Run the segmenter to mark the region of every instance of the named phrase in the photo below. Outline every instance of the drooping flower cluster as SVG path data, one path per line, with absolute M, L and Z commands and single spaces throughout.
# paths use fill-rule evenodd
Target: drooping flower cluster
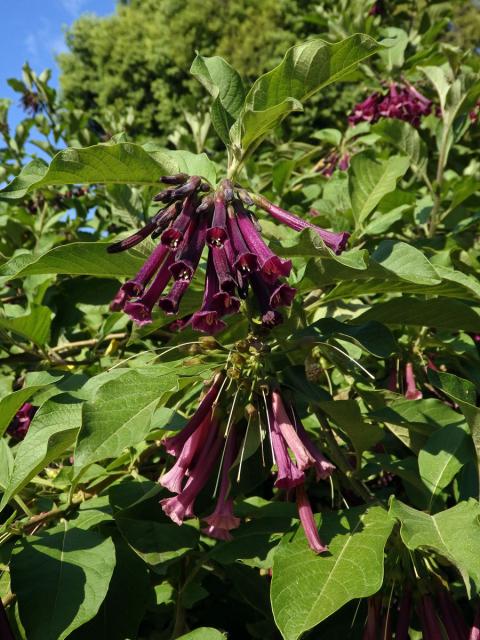
M 480 636 L 480 617 L 478 611 L 471 629 L 467 624 L 464 616 L 448 591 L 442 588 L 431 594 L 413 595 L 411 588 L 407 587 L 400 597 L 396 606 L 392 605 L 391 599 L 385 603 L 380 595 L 374 596 L 368 599 L 368 611 L 363 640 L 378 640 L 391 639 L 394 627 L 396 640 L 406 640 L 410 638 L 409 631 L 414 611 L 416 611 L 420 625 L 423 640 L 440 640 L 445 637 L 451 640 L 477 640 Z
M 223 401 L 221 396 L 227 380 L 223 374 L 218 374 L 187 424 L 179 433 L 164 440 L 166 451 L 177 459 L 171 469 L 160 478 L 160 483 L 175 495 L 161 501 L 163 511 L 176 523 L 181 525 L 186 518 L 194 517 L 194 502 L 219 465 L 217 501 L 213 512 L 203 519 L 207 525 L 202 531 L 211 537 L 224 540 L 231 540 L 230 531 L 240 526 L 240 519 L 234 515 L 232 499 L 230 495 L 230 473 L 237 458 L 243 458 L 241 441 L 245 438 L 249 422 L 254 416 L 261 421 L 261 413 L 250 403 L 247 425 L 245 417 L 232 419 L 233 412 L 227 421 L 221 419 L 220 405 Z M 295 414 L 293 408 L 285 403 L 281 390 L 272 384 L 261 392 L 264 402 L 264 426 L 270 440 L 273 462 L 277 466 L 275 487 L 289 491 L 294 489 L 300 519 L 310 546 L 317 554 L 326 550 L 319 537 L 310 502 L 305 489 L 306 471 L 314 468 L 317 481 L 330 477 L 334 467 L 315 446 Z
M 432 110 L 432 102 L 420 93 L 415 87 L 410 84 L 401 85 L 393 81 L 385 92 L 375 92 L 362 102 L 357 104 L 348 118 L 349 124 L 354 125 L 364 121 L 374 123 L 383 118 L 392 118 L 402 120 L 408 122 L 415 127 L 419 127 L 422 117 L 430 114 Z
M 346 152 L 341 155 L 335 150 L 333 150 L 314 167 L 318 172 L 326 177 L 331 177 L 337 168 L 341 171 L 347 171 L 350 164 L 350 155 Z
M 313 229 L 330 249 L 337 253 L 345 248 L 349 234 L 326 231 L 271 203 L 263 197 L 251 195 L 243 189 L 234 187 L 230 181 L 224 180 L 215 192 L 199 177 L 180 174 L 161 178 L 164 183 L 173 185 L 156 195 L 155 200 L 166 204 L 144 227 L 129 237 L 109 247 L 111 253 L 132 248 L 149 236 L 160 241 L 138 273 L 121 287 L 110 306 L 112 310 L 124 310 L 138 325 L 152 322 L 152 310 L 156 304 L 167 314 L 176 314 L 181 300 L 188 288 L 199 265 L 205 245 L 208 249 L 203 301 L 200 309 L 193 314 L 186 324 L 199 331 L 213 334 L 225 327 L 223 316 L 238 312 L 241 299 L 246 299 L 250 287 L 254 294 L 263 326 L 272 328 L 283 320 L 278 308 L 291 304 L 296 291 L 281 280 L 290 274 L 292 263 L 275 255 L 262 238 L 259 225 L 250 207 L 255 204 L 281 222 L 298 231 L 308 228 Z M 172 280 L 168 293 L 164 293 Z
M 31 422 L 38 408 L 27 402 L 23 404 L 21 408 L 18 410 L 8 428 L 7 431 L 12 438 L 16 440 L 23 440 L 28 432 Z

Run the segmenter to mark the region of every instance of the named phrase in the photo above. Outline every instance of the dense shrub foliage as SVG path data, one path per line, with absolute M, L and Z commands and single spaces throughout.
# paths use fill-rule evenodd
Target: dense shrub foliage
M 256 49 L 243 17 L 255 10 L 251 2 L 228 2 L 210 23 L 204 17 L 217 3 L 160 3 L 170 20 L 159 19 L 155 3 L 131 1 L 105 22 L 83 19 L 69 33 L 73 53 L 63 60 L 65 98 L 58 98 L 46 72 L 38 75 L 26 65 L 21 79 L 11 81 L 26 112 L 16 130 L 8 128 L 8 101 L 0 102 L 1 168 L 0 227 L 0 638 L 7 640 L 230 638 L 474 639 L 480 634 L 480 460 L 480 364 L 479 199 L 480 82 L 478 54 L 458 45 L 458 28 L 446 4 L 373 2 L 260 3 L 258 29 L 268 46 Z M 118 34 L 118 49 L 108 50 L 104 28 Z M 146 35 L 159 43 L 157 48 L 128 45 Z M 181 112 L 190 103 L 199 113 L 183 126 Z M 282 46 L 278 66 L 255 79 Z M 230 56 L 227 45 L 239 32 L 239 46 Z M 316 36 L 298 43 L 295 34 Z

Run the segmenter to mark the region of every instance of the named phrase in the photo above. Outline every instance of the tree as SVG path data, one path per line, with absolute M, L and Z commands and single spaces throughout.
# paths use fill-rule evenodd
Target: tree
M 134 136 L 151 136 L 165 140 L 178 122 L 183 122 L 183 111 L 196 110 L 203 95 L 201 89 L 187 72 L 197 48 L 205 55 L 219 54 L 227 57 L 246 79 L 251 79 L 281 59 L 281 54 L 301 36 L 306 35 L 311 28 L 301 17 L 316 3 L 293 0 L 264 0 L 261 4 L 251 0 L 192 0 L 187 3 L 176 0 L 133 0 L 119 3 L 115 14 L 107 19 L 86 15 L 75 22 L 66 37 L 70 52 L 58 56 L 62 72 L 61 83 L 65 99 L 107 124 L 109 114 L 115 129 L 126 129 Z M 126 122 L 126 115 L 135 112 L 133 122 Z

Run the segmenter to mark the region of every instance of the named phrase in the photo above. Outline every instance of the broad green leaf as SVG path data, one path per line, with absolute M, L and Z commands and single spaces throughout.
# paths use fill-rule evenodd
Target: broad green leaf
M 128 546 L 118 534 L 113 540 L 115 548 L 116 563 L 106 596 L 96 616 L 71 635 L 71 640 L 124 640 L 128 638 L 136 638 L 138 634 L 138 628 L 145 612 L 151 587 L 148 572 L 146 566 Z
M 476 399 L 477 395 L 475 385 L 470 381 L 448 373 L 438 372 L 430 370 L 428 374 L 429 381 L 457 404 L 468 423 L 475 448 L 477 456 L 477 461 L 480 469 L 480 410 L 476 405 Z
M 144 481 L 141 487 L 135 486 L 128 487 L 133 491 L 134 500 L 127 499 L 128 504 L 124 508 L 116 509 L 114 515 L 118 528 L 127 542 L 143 561 L 155 570 L 161 571 L 161 566 L 166 563 L 182 556 L 198 545 L 199 531 L 186 523 L 179 527 L 170 520 L 163 512 L 159 503 L 160 498 L 169 495 L 156 483 Z M 125 486 L 121 484 L 111 494 L 111 501 L 114 506 L 120 501 L 125 501 L 126 496 L 121 494 Z M 141 485 L 138 481 L 129 485 Z M 138 495 L 139 488 L 142 494 Z
M 209 627 L 202 627 L 183 635 L 178 638 L 178 640 L 226 640 L 227 636 L 223 633 L 213 628 Z
M 10 476 L 14 461 L 13 455 L 11 450 L 7 443 L 7 440 L 1 437 L 0 442 L 0 489 L 3 491 L 7 485 L 9 476 Z
M 472 442 L 467 423 L 457 425 L 449 425 L 437 430 L 430 436 L 425 445 L 421 450 L 418 457 L 418 463 L 421 479 L 428 488 L 432 495 L 432 502 L 436 493 L 448 485 L 462 467 L 470 461 L 475 459 L 475 455 Z
M 33 307 L 29 313 L 20 316 L 12 317 L 5 317 L 0 314 L 0 328 L 8 330 L 23 337 L 39 346 L 45 345 L 50 340 L 50 332 L 52 317 L 52 311 L 47 307 L 43 306 Z
M 385 64 L 387 70 L 391 72 L 394 67 L 402 67 L 404 63 L 405 50 L 409 43 L 409 36 L 405 30 L 395 27 L 387 27 L 381 30 L 381 32 L 386 38 L 383 42 L 383 44 L 388 45 L 382 50 L 379 53 Z
M 297 640 L 304 633 L 318 624 L 351 600 L 375 594 L 382 584 L 384 571 L 384 549 L 394 523 L 383 508 L 375 506 L 365 511 L 364 508 L 353 508 L 343 512 L 326 514 L 322 519 L 320 534 L 323 541 L 328 544 L 329 553 L 316 556 L 308 546 L 301 527 L 293 537 L 289 534 L 285 535 L 274 556 L 273 577 L 271 591 L 271 600 L 275 620 L 285 640 Z
M 163 394 L 177 388 L 177 376 L 162 373 L 158 376 L 152 366 L 151 375 L 143 375 L 135 371 L 130 371 L 100 387 L 93 400 L 83 404 L 83 419 L 75 453 L 75 469 L 77 474 L 87 465 L 103 459 L 116 457 L 126 448 L 140 442 L 149 431 L 152 415 Z
M 268 132 L 274 128 L 291 112 L 301 108 L 301 103 L 323 87 L 340 79 L 351 71 L 361 62 L 377 51 L 380 45 L 367 35 L 356 34 L 340 42 L 332 44 L 319 39 L 314 39 L 290 48 L 279 65 L 256 80 L 246 97 L 245 104 L 239 119 L 239 127 L 235 126 L 231 133 L 233 144 L 242 149 L 242 156 L 246 154 L 251 147 L 258 145 Z
M 372 131 L 379 135 L 402 153 L 408 157 L 414 170 L 422 174 L 424 173 L 427 160 L 426 153 L 426 146 L 417 129 L 407 122 L 396 119 L 386 118 L 380 121 L 372 127 Z
M 4 508 L 8 501 L 24 487 L 39 472 L 73 445 L 81 425 L 81 404 L 64 394 L 51 399 L 44 403 L 35 416 L 25 438 L 18 446 L 13 468 L 10 474 L 3 498 L 0 504 L 0 510 Z
M 425 66 L 418 69 L 425 74 L 436 90 L 440 100 L 440 105 L 443 113 L 445 106 L 446 98 L 450 88 L 450 82 L 445 68 L 441 66 Z
M 110 277 L 120 277 L 132 275 L 138 271 L 145 259 L 140 252 L 133 250 L 109 255 L 106 250 L 110 243 L 100 242 L 79 242 L 58 246 L 39 256 L 28 253 L 22 253 L 0 267 L 0 279 L 10 279 L 29 275 L 48 274 L 88 275 Z
M 296 335 L 301 336 L 314 336 L 319 340 L 325 340 L 332 337 L 341 337 L 350 338 L 357 344 L 368 352 L 377 357 L 384 358 L 392 354 L 396 349 L 396 344 L 392 334 L 382 325 L 376 322 L 368 322 L 363 324 L 357 324 L 357 317 L 354 324 L 349 324 L 330 318 L 323 318 L 309 325 L 307 329 L 302 330 Z
M 386 160 L 378 161 L 373 160 L 364 152 L 353 157 L 349 171 L 349 188 L 353 213 L 357 226 L 361 227 L 371 212 L 372 213 L 383 197 L 395 189 L 399 178 L 403 177 L 409 166 L 409 161 L 403 156 L 392 156 Z
M 0 401 L 0 437 L 4 433 L 13 418 L 22 405 L 28 401 L 38 391 L 44 387 L 60 380 L 63 376 L 55 376 L 44 372 L 42 379 L 39 379 L 37 384 L 33 384 L 11 393 L 3 397 Z
M 403 541 L 410 550 L 421 549 L 434 551 L 456 566 L 462 577 L 469 595 L 471 590 L 471 580 L 478 590 L 480 583 L 480 506 L 478 502 L 472 499 L 467 502 L 462 502 L 451 508 L 432 516 L 408 506 L 392 497 L 389 514 L 401 523 L 400 533 Z
M 377 303 L 355 320 L 361 322 L 371 320 L 380 322 L 387 325 L 401 325 L 424 326 L 455 331 L 462 330 L 476 333 L 480 331 L 480 311 L 458 300 L 446 300 L 441 298 L 425 300 L 405 296 L 383 302 Z
M 382 439 L 383 435 L 383 431 L 376 425 L 372 425 L 365 421 L 361 413 L 358 403 L 354 400 L 337 400 L 335 401 L 327 401 L 319 403 L 320 408 L 327 414 L 338 427 L 344 431 L 350 440 L 358 456 L 360 456 L 364 451 L 369 449 Z
M 111 539 L 105 539 L 97 533 L 70 527 L 66 520 L 63 524 L 41 535 L 18 541 L 14 549 L 11 564 L 12 587 L 18 598 L 20 617 L 29 640 L 64 640 L 77 628 L 95 616 L 106 595 L 115 564 L 115 549 Z
M 190 71 L 208 91 L 214 99 L 211 110 L 212 123 L 223 142 L 227 145 L 229 144 L 229 130 L 241 111 L 244 102 L 245 92 L 241 77 L 235 69 L 220 56 L 205 57 L 198 54 L 191 65 Z
M 99 144 L 85 148 L 68 148 L 58 153 L 53 159 L 49 166 L 36 160 L 26 166 L 20 174 L 0 192 L 0 197 L 7 199 L 18 199 L 35 189 L 48 186 L 76 184 L 129 184 L 159 186 L 159 178 L 166 173 L 176 173 L 187 168 L 189 173 L 196 173 L 215 183 L 215 173 L 214 166 L 205 154 L 196 155 L 190 152 L 165 150 L 150 154 L 144 147 L 132 143 L 122 142 L 117 144 Z

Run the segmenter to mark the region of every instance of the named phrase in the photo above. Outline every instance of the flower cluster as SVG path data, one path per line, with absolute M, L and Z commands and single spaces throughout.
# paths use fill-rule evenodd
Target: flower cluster
M 395 607 L 384 608 L 384 603 L 381 596 L 369 597 L 367 618 L 363 640 L 377 640 L 377 638 L 392 638 L 393 617 L 396 617 L 395 636 L 396 640 L 408 640 L 412 614 L 416 610 L 420 625 L 422 636 L 425 640 L 435 640 L 447 637 L 451 640 L 477 640 L 480 636 L 480 617 L 478 611 L 471 629 L 467 625 L 464 616 L 448 591 L 443 588 L 438 589 L 433 595 L 425 594 L 414 597 L 411 589 L 407 586 Z
M 219 463 L 217 500 L 213 512 L 203 519 L 207 526 L 202 530 L 208 536 L 223 540 L 231 540 L 230 531 L 240 526 L 240 519 L 234 515 L 232 499 L 230 495 L 230 473 L 237 459 L 243 459 L 242 432 L 245 439 L 249 422 L 256 415 L 260 421 L 261 412 L 252 404 L 248 404 L 246 410 L 247 417 L 232 420 L 232 414 L 225 425 L 221 417 L 221 397 L 227 378 L 222 374 L 217 374 L 195 412 L 186 425 L 179 433 L 165 439 L 163 443 L 167 452 L 177 459 L 171 470 L 160 477 L 160 483 L 175 495 L 161 501 L 163 511 L 180 526 L 184 519 L 194 517 L 193 509 L 196 498 L 212 476 Z M 329 478 L 334 467 L 315 446 L 295 414 L 292 407 L 286 404 L 278 387 L 274 385 L 264 385 L 259 396 L 264 402 L 264 426 L 270 440 L 273 460 L 276 468 L 275 488 L 295 491 L 298 512 L 310 547 L 318 554 L 326 550 L 319 537 L 311 506 L 305 488 L 306 473 L 309 468 L 315 469 L 316 480 Z
M 28 432 L 31 422 L 38 408 L 33 406 L 31 403 L 24 403 L 20 409 L 17 412 L 9 426 L 7 431 L 12 438 L 16 440 L 23 440 Z
M 183 325 L 212 335 L 225 327 L 223 316 L 238 312 L 241 299 L 246 299 L 250 287 L 254 294 L 263 327 L 273 327 L 283 320 L 278 308 L 291 304 L 296 291 L 281 280 L 290 274 L 292 263 L 275 255 L 262 238 L 260 228 L 251 207 L 255 204 L 276 219 L 297 231 L 310 227 L 317 233 L 328 247 L 337 253 L 345 248 L 349 234 L 326 231 L 271 203 L 263 197 L 252 195 L 225 179 L 215 192 L 199 176 L 178 175 L 162 177 L 162 182 L 173 185 L 155 196 L 155 200 L 166 204 L 144 227 L 129 237 L 109 247 L 111 253 L 129 249 L 149 237 L 161 239 L 139 272 L 121 287 L 110 306 L 112 310 L 124 310 L 138 325 L 152 322 L 152 310 L 156 304 L 167 314 L 176 314 L 181 300 L 188 288 L 199 265 L 205 245 L 208 250 L 202 307 Z M 170 282 L 174 281 L 167 294 L 163 294 Z
M 326 177 L 331 177 L 337 168 L 341 171 L 347 171 L 350 164 L 350 155 L 346 151 L 342 156 L 335 150 L 333 150 L 317 164 L 315 168 L 322 175 Z
M 402 85 L 392 82 L 384 93 L 376 92 L 372 94 L 362 102 L 356 105 L 348 118 L 349 124 L 354 125 L 364 121 L 374 123 L 383 118 L 392 118 L 402 120 L 408 122 L 417 128 L 420 124 L 421 118 L 431 113 L 432 109 L 432 102 L 424 96 L 410 84 Z

